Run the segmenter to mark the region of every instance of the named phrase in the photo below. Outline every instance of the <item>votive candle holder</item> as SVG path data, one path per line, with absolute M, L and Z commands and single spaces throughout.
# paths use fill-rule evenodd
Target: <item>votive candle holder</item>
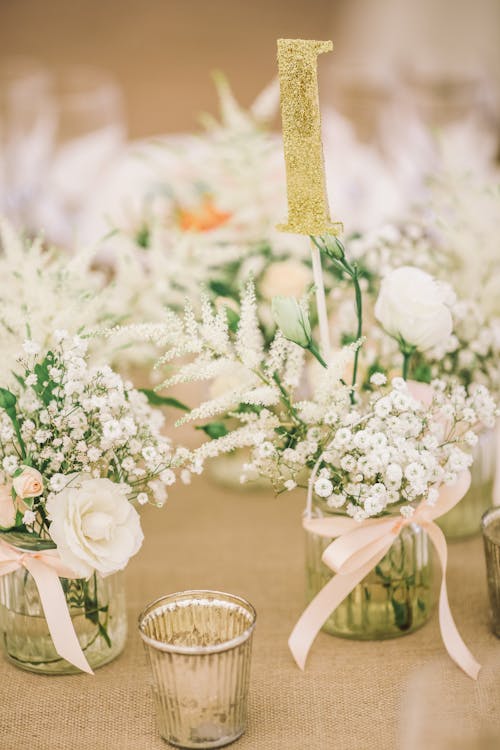
M 139 632 L 145 646 L 153 677 L 152 685 L 158 728 L 161 736 L 172 745 L 183 748 L 218 748 L 233 742 L 245 732 L 252 642 L 256 618 L 255 610 L 249 602 L 236 595 L 208 590 L 192 590 L 163 596 L 147 606 L 139 618 Z
M 482 527 L 487 573 L 488 589 L 491 613 L 492 625 L 493 631 L 497 637 L 500 637 L 500 507 L 494 507 L 485 512 L 482 517 Z

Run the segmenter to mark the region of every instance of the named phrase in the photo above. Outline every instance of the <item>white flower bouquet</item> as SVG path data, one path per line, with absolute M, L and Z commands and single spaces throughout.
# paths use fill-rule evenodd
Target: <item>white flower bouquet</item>
M 434 520 L 456 504 L 467 491 L 472 460 L 469 450 L 476 442 L 479 425 L 493 426 L 497 409 L 486 386 L 475 383 L 469 388 L 437 378 L 428 384 L 407 380 L 412 357 L 424 353 L 452 331 L 452 317 L 441 285 L 426 273 L 409 266 L 398 270 L 399 277 L 385 280 L 374 310 L 381 324 L 380 335 L 393 338 L 400 352 L 400 369 L 388 380 L 383 366 L 367 379 L 360 369 L 360 351 L 364 347 L 362 274 L 358 266 L 347 259 L 343 246 L 334 238 L 315 238 L 316 243 L 335 266 L 346 271 L 354 286 L 358 338 L 332 354 L 318 349 L 306 302 L 277 297 L 272 305 L 279 330 L 267 349 L 259 327 L 257 303 L 253 284 L 248 284 L 242 298 L 237 326 L 224 309 L 215 309 L 207 296 L 203 300 L 199 320 L 189 304 L 182 319 L 173 313 L 160 334 L 167 351 L 159 364 L 170 364 L 181 356 L 183 362 L 164 385 L 222 377 L 228 385 L 223 393 L 193 409 L 180 422 L 198 421 L 211 439 L 193 451 L 191 461 L 200 470 L 205 461 L 244 446 L 252 450 L 244 474 L 265 476 L 279 493 L 301 487 L 308 491 L 304 526 L 311 535 L 327 541 L 322 560 L 335 572 L 349 572 L 348 578 L 323 573 L 311 557 L 310 597 L 315 597 L 291 638 L 291 648 L 301 667 L 313 637 L 334 609 L 344 623 L 343 630 L 334 623 L 329 631 L 352 637 L 388 637 L 409 632 L 427 620 L 432 603 L 426 531 L 437 547 L 444 567 L 443 537 Z M 452 657 L 474 677 L 477 666 L 458 635 L 450 635 L 449 625 L 443 625 L 443 638 Z M 441 594 L 443 612 L 448 608 L 445 587 Z M 158 327 L 149 329 L 149 336 L 158 338 Z M 349 617 L 356 619 L 358 630 L 350 625 Z M 364 538 L 367 549 L 356 547 Z
M 74 622 L 91 629 L 82 637 L 89 662 L 100 664 L 99 644 L 116 656 L 115 636 L 122 648 L 125 631 L 123 622 L 117 632 L 118 615 L 107 600 L 106 578 L 123 569 L 141 547 L 143 536 L 136 506 L 148 503 L 162 507 L 167 497 L 168 487 L 176 481 L 175 468 L 179 467 L 187 454 L 181 449 L 174 450 L 170 440 L 161 434 L 163 414 L 149 405 L 147 397 L 106 366 L 89 366 L 86 360 L 87 341 L 61 330 L 53 332 L 51 350 L 42 350 L 34 341 L 26 340 L 16 376 L 16 387 L 0 388 L 0 556 L 2 560 L 3 585 L 6 610 L 31 614 L 29 604 L 11 600 L 22 595 L 41 602 L 53 642 L 34 657 L 23 652 L 37 641 L 29 638 L 21 649 L 18 638 L 8 635 L 19 626 L 14 615 L 6 637 L 10 659 L 50 672 L 68 668 L 61 655 L 77 667 L 90 669 L 79 647 L 68 650 L 72 631 L 58 638 L 51 613 L 59 598 L 53 575 L 60 576 L 67 606 L 77 611 Z M 47 581 L 48 570 L 53 572 L 51 581 Z M 24 578 L 24 585 L 19 584 L 19 574 Z M 182 479 L 190 480 L 186 469 Z

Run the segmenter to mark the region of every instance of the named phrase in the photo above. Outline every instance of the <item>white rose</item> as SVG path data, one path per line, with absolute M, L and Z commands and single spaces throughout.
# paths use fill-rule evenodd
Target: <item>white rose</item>
M 40 472 L 33 467 L 23 466 L 20 474 L 13 479 L 13 486 L 17 496 L 22 499 L 27 498 L 33 498 L 42 494 L 43 490 L 43 478 Z
M 275 296 L 289 296 L 298 298 L 302 297 L 311 283 L 312 283 L 311 272 L 304 264 L 294 260 L 287 260 L 273 263 L 270 264 L 264 273 L 260 282 L 259 287 L 260 293 L 265 299 L 270 300 Z
M 66 487 L 47 501 L 47 510 L 51 521 L 50 534 L 57 546 L 62 560 L 81 577 L 88 577 L 95 569 L 105 576 L 125 567 L 130 557 L 137 553 L 143 541 L 143 534 L 141 529 L 139 515 L 124 495 L 120 487 L 108 479 L 82 479 L 79 484 Z
M 375 307 L 375 316 L 389 334 L 397 339 L 402 338 L 408 344 L 414 346 L 421 351 L 425 351 L 448 339 L 452 332 L 453 326 L 451 313 L 445 302 L 448 296 L 445 288 L 438 283 L 432 276 L 419 269 L 407 266 L 399 268 L 391 272 L 383 279 L 379 295 Z

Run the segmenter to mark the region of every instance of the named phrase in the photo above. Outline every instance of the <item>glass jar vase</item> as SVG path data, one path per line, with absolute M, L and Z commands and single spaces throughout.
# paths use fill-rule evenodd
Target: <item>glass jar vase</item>
M 3 632 L 3 646 L 8 659 L 22 669 L 45 674 L 68 674 L 79 673 L 79 669 L 60 657 L 56 651 L 50 635 L 36 584 L 30 573 L 22 567 L 15 571 L 0 578 L 1 606 L 1 624 Z M 90 666 L 95 669 L 109 662 L 121 653 L 125 644 L 127 629 L 124 580 L 121 572 L 104 578 L 95 572 L 89 579 L 60 579 L 78 640 Z
M 432 584 L 433 559 L 431 547 L 427 534 L 419 525 L 413 524 L 404 527 L 388 552 L 377 565 L 353 590 L 332 613 L 323 626 L 324 632 L 341 637 L 362 640 L 376 640 L 397 637 L 413 632 L 428 620 L 435 601 L 435 589 Z M 308 602 L 314 598 L 334 574 L 322 561 L 322 553 L 333 540 L 306 531 L 306 569 Z M 329 515 L 323 504 L 317 504 L 314 514 L 317 518 Z
M 489 429 L 480 433 L 478 441 L 472 452 L 474 461 L 471 467 L 471 485 L 469 490 L 462 500 L 449 512 L 437 520 L 437 522 L 449 540 L 459 540 L 479 534 L 481 527 L 481 519 L 483 514 L 493 503 L 493 488 L 495 477 L 497 450 L 497 433 L 495 429 Z

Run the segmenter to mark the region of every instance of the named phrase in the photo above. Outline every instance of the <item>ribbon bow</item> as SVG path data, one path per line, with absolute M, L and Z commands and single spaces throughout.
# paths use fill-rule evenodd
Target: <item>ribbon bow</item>
M 0 539 L 0 576 L 5 575 L 23 567 L 30 572 L 34 579 L 40 596 L 41 603 L 55 649 L 60 656 L 83 671 L 93 675 L 93 672 L 82 650 L 77 638 L 59 578 L 79 578 L 76 574 L 62 562 L 57 551 L 52 549 L 38 552 L 29 552 L 15 547 Z
M 306 530 L 324 537 L 336 537 L 323 553 L 322 560 L 336 574 L 323 588 L 304 611 L 294 628 L 288 642 L 295 660 L 300 668 L 304 669 L 309 650 L 319 631 L 332 612 L 384 557 L 404 526 L 414 523 L 419 525 L 426 531 L 434 545 L 439 556 L 442 572 L 439 602 L 439 619 L 442 638 L 449 655 L 471 678 L 476 679 L 481 668 L 463 641 L 457 629 L 450 610 L 446 586 L 447 544 L 443 533 L 434 520 L 451 510 L 467 492 L 471 480 L 470 471 L 464 471 L 453 486 L 441 486 L 437 502 L 433 506 L 422 500 L 411 517 L 395 516 L 370 519 L 360 522 L 348 517 L 304 518 L 303 525 Z

